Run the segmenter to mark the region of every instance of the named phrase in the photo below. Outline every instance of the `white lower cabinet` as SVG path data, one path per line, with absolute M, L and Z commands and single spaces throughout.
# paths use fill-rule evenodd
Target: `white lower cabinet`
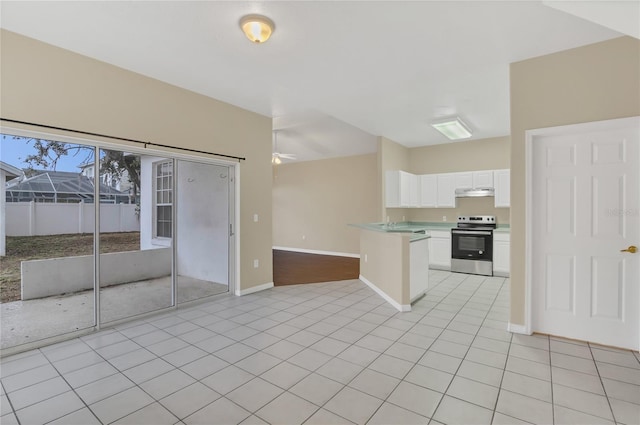
M 493 243 L 493 271 L 495 276 L 501 276 L 508 277 L 510 274 L 510 233 L 494 232 Z
M 438 230 L 436 231 L 429 231 L 431 238 L 429 238 L 429 265 L 431 269 L 450 270 L 451 266 L 451 235 L 450 230 L 442 231 Z
M 410 302 L 413 302 L 422 296 L 428 288 L 429 262 L 429 246 L 428 239 L 424 239 L 410 242 Z

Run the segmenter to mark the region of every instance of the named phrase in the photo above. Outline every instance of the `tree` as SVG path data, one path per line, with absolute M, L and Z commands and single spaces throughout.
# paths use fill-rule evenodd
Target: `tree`
M 123 177 L 125 171 L 127 171 L 128 180 L 132 183 L 133 193 L 133 198 L 137 200 L 140 186 L 140 168 L 141 170 L 140 156 L 136 155 L 125 155 L 125 153 L 121 151 L 107 150 L 100 150 L 105 155 L 101 158 L 100 165 L 100 172 L 106 172 L 119 178 Z
M 92 147 L 36 138 L 27 138 L 16 136 L 12 138 L 25 141 L 27 144 L 32 143 L 36 152 L 27 156 L 24 161 L 28 166 L 25 174 L 32 175 L 36 167 L 55 170 L 59 159 L 63 156 L 70 155 L 76 156 L 80 155 L 84 163 L 92 162 L 94 158 L 94 150 Z M 121 151 L 101 149 L 100 172 L 95 174 L 108 173 L 119 178 L 123 177 L 126 170 L 128 178 L 133 187 L 133 198 L 137 199 L 140 186 L 140 157 L 137 155 L 128 155 Z

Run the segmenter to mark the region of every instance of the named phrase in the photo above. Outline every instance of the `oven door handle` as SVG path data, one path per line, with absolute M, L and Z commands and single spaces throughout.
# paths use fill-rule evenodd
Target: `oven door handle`
M 459 231 L 461 230 L 453 230 L 452 228 L 452 234 L 469 235 L 482 235 L 491 236 L 493 232 L 489 231 L 483 231 L 465 230 Z

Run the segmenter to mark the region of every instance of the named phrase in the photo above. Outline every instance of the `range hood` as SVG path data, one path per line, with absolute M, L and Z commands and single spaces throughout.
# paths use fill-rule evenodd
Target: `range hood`
M 465 189 L 456 189 L 455 194 L 456 198 L 471 197 L 493 197 L 495 194 L 494 188 L 480 188 L 472 189 L 469 188 Z

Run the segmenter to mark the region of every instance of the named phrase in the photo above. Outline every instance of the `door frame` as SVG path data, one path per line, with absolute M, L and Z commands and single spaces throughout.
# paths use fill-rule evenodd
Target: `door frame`
M 535 129 L 525 131 L 525 288 L 524 311 L 524 325 L 520 326 L 510 324 L 510 331 L 531 335 L 533 331 L 533 313 L 532 296 L 533 288 L 532 275 L 533 271 L 532 267 L 533 243 L 533 201 L 533 145 L 540 137 L 575 134 L 576 132 L 595 131 L 634 126 L 640 127 L 640 116 L 622 118 L 582 123 Z M 640 307 L 640 298 L 637 303 Z M 637 161 L 640 165 L 640 157 Z M 640 180 L 638 186 L 640 192 Z

